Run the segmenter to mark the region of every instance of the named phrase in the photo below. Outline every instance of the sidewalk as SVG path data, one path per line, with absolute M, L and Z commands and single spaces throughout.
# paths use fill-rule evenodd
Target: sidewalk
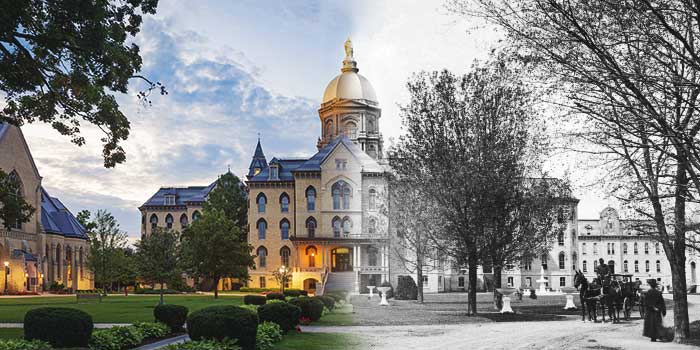
M 109 328 L 117 326 L 128 326 L 132 324 L 128 323 L 95 323 L 93 328 L 102 329 Z M 3 328 L 23 328 L 23 323 L 0 323 L 0 329 Z

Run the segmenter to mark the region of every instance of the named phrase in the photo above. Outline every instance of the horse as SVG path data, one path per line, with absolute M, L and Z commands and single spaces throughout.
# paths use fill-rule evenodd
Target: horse
M 641 285 L 641 281 L 637 280 L 638 281 L 623 283 L 621 289 L 621 297 L 623 301 L 623 305 L 625 320 L 629 320 L 630 319 L 632 307 L 635 305 L 635 301 L 639 298 L 639 289 Z
M 618 280 L 614 280 L 606 279 L 602 281 L 599 281 L 602 286 L 601 290 L 605 292 L 602 297 L 601 306 L 603 314 L 603 322 L 605 322 L 604 314 L 605 312 L 604 308 L 607 307 L 609 317 L 613 323 L 619 323 L 620 320 L 619 315 L 623 305 L 622 288 Z
M 597 322 L 597 303 L 601 301 L 601 288 L 593 286 L 587 279 L 581 271 L 575 270 L 574 284 L 575 288 L 579 291 L 580 303 L 582 307 L 582 321 L 586 321 L 586 309 L 588 312 L 588 320 L 590 321 Z M 605 319 L 604 310 L 603 311 L 603 320 Z

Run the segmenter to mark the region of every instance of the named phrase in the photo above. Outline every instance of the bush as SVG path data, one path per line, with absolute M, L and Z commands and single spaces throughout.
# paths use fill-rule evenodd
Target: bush
M 114 350 L 129 349 L 141 344 L 146 335 L 136 326 L 117 326 L 107 329 L 100 329 L 93 332 L 90 342 L 90 349 L 95 350 Z
M 390 288 L 386 293 L 386 298 L 389 299 L 393 297 L 393 288 L 390 282 L 386 281 L 383 281 L 380 286 L 383 287 L 390 287 Z
M 344 301 L 344 297 L 334 292 L 332 293 L 324 293 L 323 296 L 333 298 L 336 303 L 340 303 L 340 302 Z
M 227 339 L 223 341 L 208 340 L 198 341 L 190 341 L 178 344 L 170 345 L 163 348 L 165 350 L 214 350 L 212 349 L 221 350 L 239 350 L 242 348 L 235 342 L 237 341 Z
M 231 286 L 232 290 L 236 291 L 240 291 L 243 286 L 243 284 L 239 282 L 232 282 Z
M 161 322 L 135 322 L 132 326 L 136 328 L 142 333 L 145 338 L 162 338 L 168 335 L 170 328 L 165 324 Z
M 36 340 L 29 341 L 22 339 L 0 339 L 0 350 L 47 350 L 51 349 L 51 344 L 42 341 Z
M 320 300 L 329 311 L 332 311 L 335 305 L 335 299 L 334 299 L 331 297 L 321 295 L 323 296 L 317 296 L 313 297 L 316 298 Z
M 30 340 L 39 340 L 47 342 L 54 347 L 87 347 L 89 342 L 93 327 L 93 321 L 90 315 L 80 310 L 69 308 L 47 308 L 30 309 L 25 315 L 24 320 L 24 329 L 25 339 Z
M 398 281 L 396 291 L 395 298 L 399 300 L 417 300 L 418 290 L 417 286 L 415 282 L 411 276 L 398 276 Z
M 260 306 L 257 311 L 260 323 L 268 321 L 278 324 L 283 332 L 294 330 L 298 324 L 302 311 L 300 307 L 283 302 L 279 303 L 270 303 Z
M 139 288 L 134 291 L 134 294 L 154 295 L 158 295 L 161 293 L 160 289 L 145 289 Z M 164 289 L 162 294 L 182 294 L 181 292 L 173 289 Z
M 283 291 L 284 296 L 287 297 L 297 297 L 301 296 L 301 290 L 295 289 L 287 289 Z
M 275 323 L 271 322 L 262 322 L 258 327 L 257 331 L 256 346 L 256 350 L 272 350 L 275 343 L 281 341 L 282 337 L 282 331 L 279 325 Z
M 222 305 L 208 307 L 194 312 L 190 314 L 187 320 L 187 330 L 189 335 L 192 340 L 200 340 L 205 339 L 218 340 L 222 340 L 226 338 L 238 340 L 238 344 L 245 350 L 255 350 L 258 321 L 258 315 L 253 311 L 235 306 Z
M 260 305 L 264 305 L 268 299 L 264 296 L 260 295 L 245 295 L 244 298 L 244 304 Z
M 240 292 L 249 293 L 254 293 L 271 292 L 275 292 L 279 290 L 278 288 L 255 288 L 245 287 L 241 287 L 240 290 Z
M 301 317 L 307 318 L 312 322 L 318 321 L 322 315 L 324 306 L 323 302 L 316 298 L 300 297 L 301 298 L 296 298 L 289 301 L 290 304 L 298 306 L 301 310 Z
M 115 335 L 107 330 L 96 330 L 92 335 L 89 344 L 89 348 L 92 350 L 121 350 L 121 344 L 117 339 Z
M 270 293 L 266 295 L 267 300 L 285 300 L 285 298 L 284 294 L 280 293 Z
M 154 312 L 154 316 L 156 321 L 160 322 L 168 326 L 171 332 L 180 332 L 187 319 L 188 312 L 188 308 L 184 306 L 178 305 L 167 304 L 163 304 L 155 307 Z

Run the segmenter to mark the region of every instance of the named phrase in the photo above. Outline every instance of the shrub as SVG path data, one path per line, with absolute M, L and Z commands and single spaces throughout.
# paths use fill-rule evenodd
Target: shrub
M 270 303 L 260 306 L 257 311 L 260 322 L 267 322 L 265 321 L 273 322 L 279 325 L 282 331 L 285 332 L 295 329 L 298 323 L 302 311 L 300 307 L 282 302 L 280 303 Z
M 266 295 L 267 300 L 285 300 L 285 298 L 284 294 L 280 293 L 270 293 Z
M 275 323 L 271 322 L 262 322 L 258 327 L 257 331 L 256 346 L 256 350 L 269 350 L 273 349 L 275 343 L 281 341 L 282 337 L 282 331 L 279 325 Z
M 260 295 L 245 295 L 244 298 L 244 303 L 246 304 L 259 305 L 264 305 L 268 299 L 264 296 Z
M 537 299 L 537 297 L 535 289 L 530 289 L 530 292 L 529 297 L 532 299 Z
M 135 322 L 132 326 L 136 328 L 142 333 L 145 338 L 162 338 L 166 336 L 170 332 L 170 328 L 165 324 L 161 322 Z
M 254 293 L 271 292 L 275 292 L 279 290 L 278 288 L 255 288 L 245 287 L 241 287 L 240 290 L 240 292 L 249 293 Z
M 411 276 L 398 276 L 398 281 L 395 295 L 394 297 L 399 300 L 417 300 L 418 292 L 417 286 L 415 282 Z
M 205 339 L 222 340 L 226 338 L 238 340 L 238 344 L 245 350 L 254 350 L 255 348 L 258 319 L 257 314 L 253 311 L 239 307 L 226 305 L 208 307 L 194 312 L 190 314 L 187 320 L 187 330 L 189 335 L 192 340 L 200 340 Z
M 47 342 L 54 347 L 87 347 L 89 342 L 93 327 L 93 321 L 90 315 L 80 310 L 69 308 L 47 308 L 30 309 L 25 315 L 24 320 L 24 329 L 25 339 L 30 340 L 39 340 Z
M 340 302 L 344 301 L 344 297 L 334 292 L 332 293 L 324 293 L 323 296 L 329 297 L 334 299 L 336 303 L 340 303 Z
M 195 341 L 190 341 L 178 344 L 170 345 L 163 348 L 165 350 L 210 350 L 214 349 L 219 350 L 239 350 L 242 348 L 235 342 L 237 341 L 227 339 L 222 341 L 209 340 Z
M 296 298 L 289 301 L 290 304 L 298 306 L 301 310 L 301 317 L 305 317 L 314 322 L 318 320 L 322 315 L 324 306 L 323 302 L 316 298 L 300 297 L 301 298 Z
M 334 299 L 331 297 L 321 295 L 323 296 L 317 296 L 313 297 L 316 298 L 320 300 L 329 311 L 332 311 L 335 305 L 335 299 Z
M 47 350 L 51 349 L 51 344 L 38 340 L 34 340 L 30 341 L 22 339 L 0 339 L 0 350 Z
M 117 339 L 115 335 L 107 330 L 95 330 L 92 335 L 89 344 L 89 348 L 92 350 L 121 350 L 121 345 Z
M 178 305 L 167 304 L 163 304 L 155 307 L 154 312 L 154 316 L 156 321 L 160 322 L 168 326 L 171 332 L 180 332 L 182 328 L 186 321 L 188 313 L 188 308 L 184 306 Z
M 301 296 L 301 290 L 295 289 L 285 289 L 283 293 L 285 297 L 297 297 Z
M 145 289 L 139 288 L 134 291 L 134 294 L 156 295 L 158 295 L 161 293 L 160 289 Z M 182 294 L 181 292 L 173 289 L 164 289 L 162 294 Z
M 393 288 L 390 282 L 386 281 L 383 281 L 380 286 L 383 287 L 390 287 L 390 288 L 386 293 L 386 298 L 389 299 L 393 297 Z

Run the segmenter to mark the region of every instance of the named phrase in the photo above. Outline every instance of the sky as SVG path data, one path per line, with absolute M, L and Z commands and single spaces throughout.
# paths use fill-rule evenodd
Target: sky
M 152 97 L 152 105 L 146 106 L 135 97 L 139 87 L 134 81 L 128 94 L 116 96 L 131 124 L 131 135 L 123 145 L 127 153 L 127 162 L 110 169 L 103 168 L 100 133 L 89 126 L 82 126 L 88 145 L 78 147 L 46 125 L 38 123 L 24 126 L 23 130 L 47 190 L 62 200 L 72 211 L 106 209 L 112 213 L 133 239 L 140 235 L 140 215 L 137 208 L 162 186 L 208 185 L 229 168 L 240 177 L 245 176 L 259 134 L 266 156 L 312 156 L 321 127 L 317 111 L 325 86 L 338 74 L 344 57 L 343 42 L 351 37 L 360 73 L 369 79 L 376 91 L 382 112 L 379 126 L 387 144 L 401 134 L 398 106 L 407 102 L 406 82 L 414 72 L 448 69 L 456 73 L 466 73 L 474 60 L 486 58 L 490 49 L 499 44 L 500 33 L 471 19 L 450 14 L 441 1 L 210 1 L 167 0 L 160 3 L 156 15 L 146 17 L 141 31 L 135 40 L 140 47 L 144 64 L 142 74 L 166 85 L 169 95 Z M 562 152 L 548 161 L 551 175 L 570 178 L 579 199 L 579 218 L 596 218 L 601 210 L 612 203 L 590 178 L 587 164 Z

